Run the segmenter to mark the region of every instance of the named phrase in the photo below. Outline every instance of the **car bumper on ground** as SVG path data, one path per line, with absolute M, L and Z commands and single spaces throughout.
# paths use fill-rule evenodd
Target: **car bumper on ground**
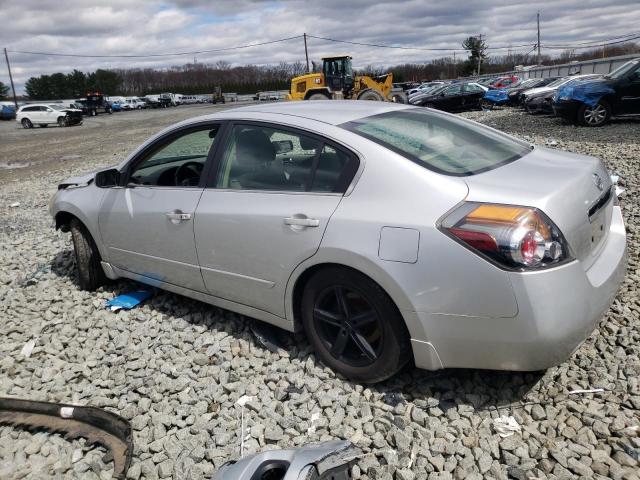
M 542 370 L 562 363 L 587 339 L 608 309 L 624 277 L 626 269 L 626 235 L 620 208 L 615 207 L 608 237 L 595 262 L 585 269 L 585 265 L 577 260 L 556 268 L 534 272 L 509 274 L 519 313 L 509 318 L 497 318 L 436 314 L 416 312 L 424 327 L 428 341 L 412 341 L 417 366 L 424 368 L 473 368 L 524 371 Z
M 561 101 L 557 101 L 553 103 L 553 110 L 555 115 L 570 121 L 575 121 L 577 117 L 577 112 L 581 105 L 581 103 L 575 100 L 565 100 Z

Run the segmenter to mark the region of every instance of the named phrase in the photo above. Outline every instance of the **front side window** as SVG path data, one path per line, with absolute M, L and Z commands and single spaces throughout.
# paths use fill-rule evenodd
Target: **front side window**
M 519 158 L 529 152 L 530 148 L 527 144 L 485 127 L 477 125 L 452 116 L 422 109 L 413 108 L 399 111 L 394 111 L 367 117 L 340 125 L 341 127 L 367 138 L 387 148 L 424 167 L 446 175 L 461 176 L 471 175 L 496 168 Z
M 210 150 L 215 140 L 219 126 L 209 126 L 190 130 L 172 139 L 168 143 L 164 142 L 156 149 L 152 150 L 141 162 L 136 165 L 129 178 L 129 182 L 134 184 L 154 186 L 185 187 L 194 187 L 198 186 L 202 172 Z
M 451 96 L 460 94 L 461 90 L 461 85 L 456 85 L 446 89 L 444 92 L 445 96 Z
M 216 187 L 222 189 L 307 192 L 339 192 L 344 190 L 345 182 L 353 166 L 353 157 L 327 144 L 323 140 L 294 131 L 254 125 L 235 125 L 230 132 L 230 137 L 223 153 L 216 180 Z

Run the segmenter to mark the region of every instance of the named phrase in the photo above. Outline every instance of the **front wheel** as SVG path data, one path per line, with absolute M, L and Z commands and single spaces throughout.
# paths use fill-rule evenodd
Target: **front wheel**
M 578 123 L 583 126 L 598 127 L 607 123 L 611 115 L 611 110 L 608 104 L 604 101 L 600 101 L 596 105 L 592 106 L 584 104 L 578 109 Z
M 78 279 L 78 283 L 81 289 L 91 291 L 106 283 L 107 279 L 101 265 L 101 258 L 98 249 L 89 232 L 83 224 L 78 219 L 72 219 L 70 226 L 74 248 Z
M 65 117 L 59 117 L 57 121 L 59 127 L 64 127 L 68 126 L 69 123 L 67 118 Z
M 487 101 L 489 100 L 482 99 L 480 102 L 480 108 L 483 110 L 492 110 L 494 106 L 493 102 Z
M 27 118 L 23 118 L 25 119 L 22 119 L 21 124 L 23 128 L 28 129 L 32 128 L 33 126 L 32 122 Z
M 374 101 L 384 101 L 384 97 L 378 91 L 371 89 L 367 90 L 366 90 L 358 96 L 357 100 Z
M 379 285 L 361 273 L 348 269 L 336 267 L 324 269 L 315 274 L 306 285 L 302 299 L 302 318 L 305 331 L 319 358 L 334 370 L 353 380 L 370 383 L 380 382 L 394 375 L 409 361 L 411 349 L 408 332 L 401 316 L 392 301 Z
M 306 99 L 309 100 L 327 100 L 331 99 L 326 95 L 321 93 L 316 93 L 311 95 Z

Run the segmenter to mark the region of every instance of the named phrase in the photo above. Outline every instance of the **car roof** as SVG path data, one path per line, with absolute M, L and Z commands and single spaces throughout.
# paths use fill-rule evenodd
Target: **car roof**
M 399 109 L 416 108 L 410 105 L 404 105 L 391 102 L 342 100 L 319 100 L 317 101 L 292 101 L 275 103 L 257 104 L 228 110 L 208 116 L 212 118 L 232 117 L 245 112 L 287 115 L 313 120 L 333 125 L 337 125 L 358 119 L 380 114 Z

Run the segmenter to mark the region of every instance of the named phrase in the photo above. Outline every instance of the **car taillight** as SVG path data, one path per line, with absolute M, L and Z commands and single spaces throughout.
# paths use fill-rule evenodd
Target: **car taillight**
M 561 232 L 545 214 L 536 208 L 496 204 L 487 204 L 472 202 L 467 202 L 444 218 L 440 224 L 440 229 L 457 241 L 502 267 L 521 270 L 539 269 L 556 265 L 570 259 L 568 246 Z

